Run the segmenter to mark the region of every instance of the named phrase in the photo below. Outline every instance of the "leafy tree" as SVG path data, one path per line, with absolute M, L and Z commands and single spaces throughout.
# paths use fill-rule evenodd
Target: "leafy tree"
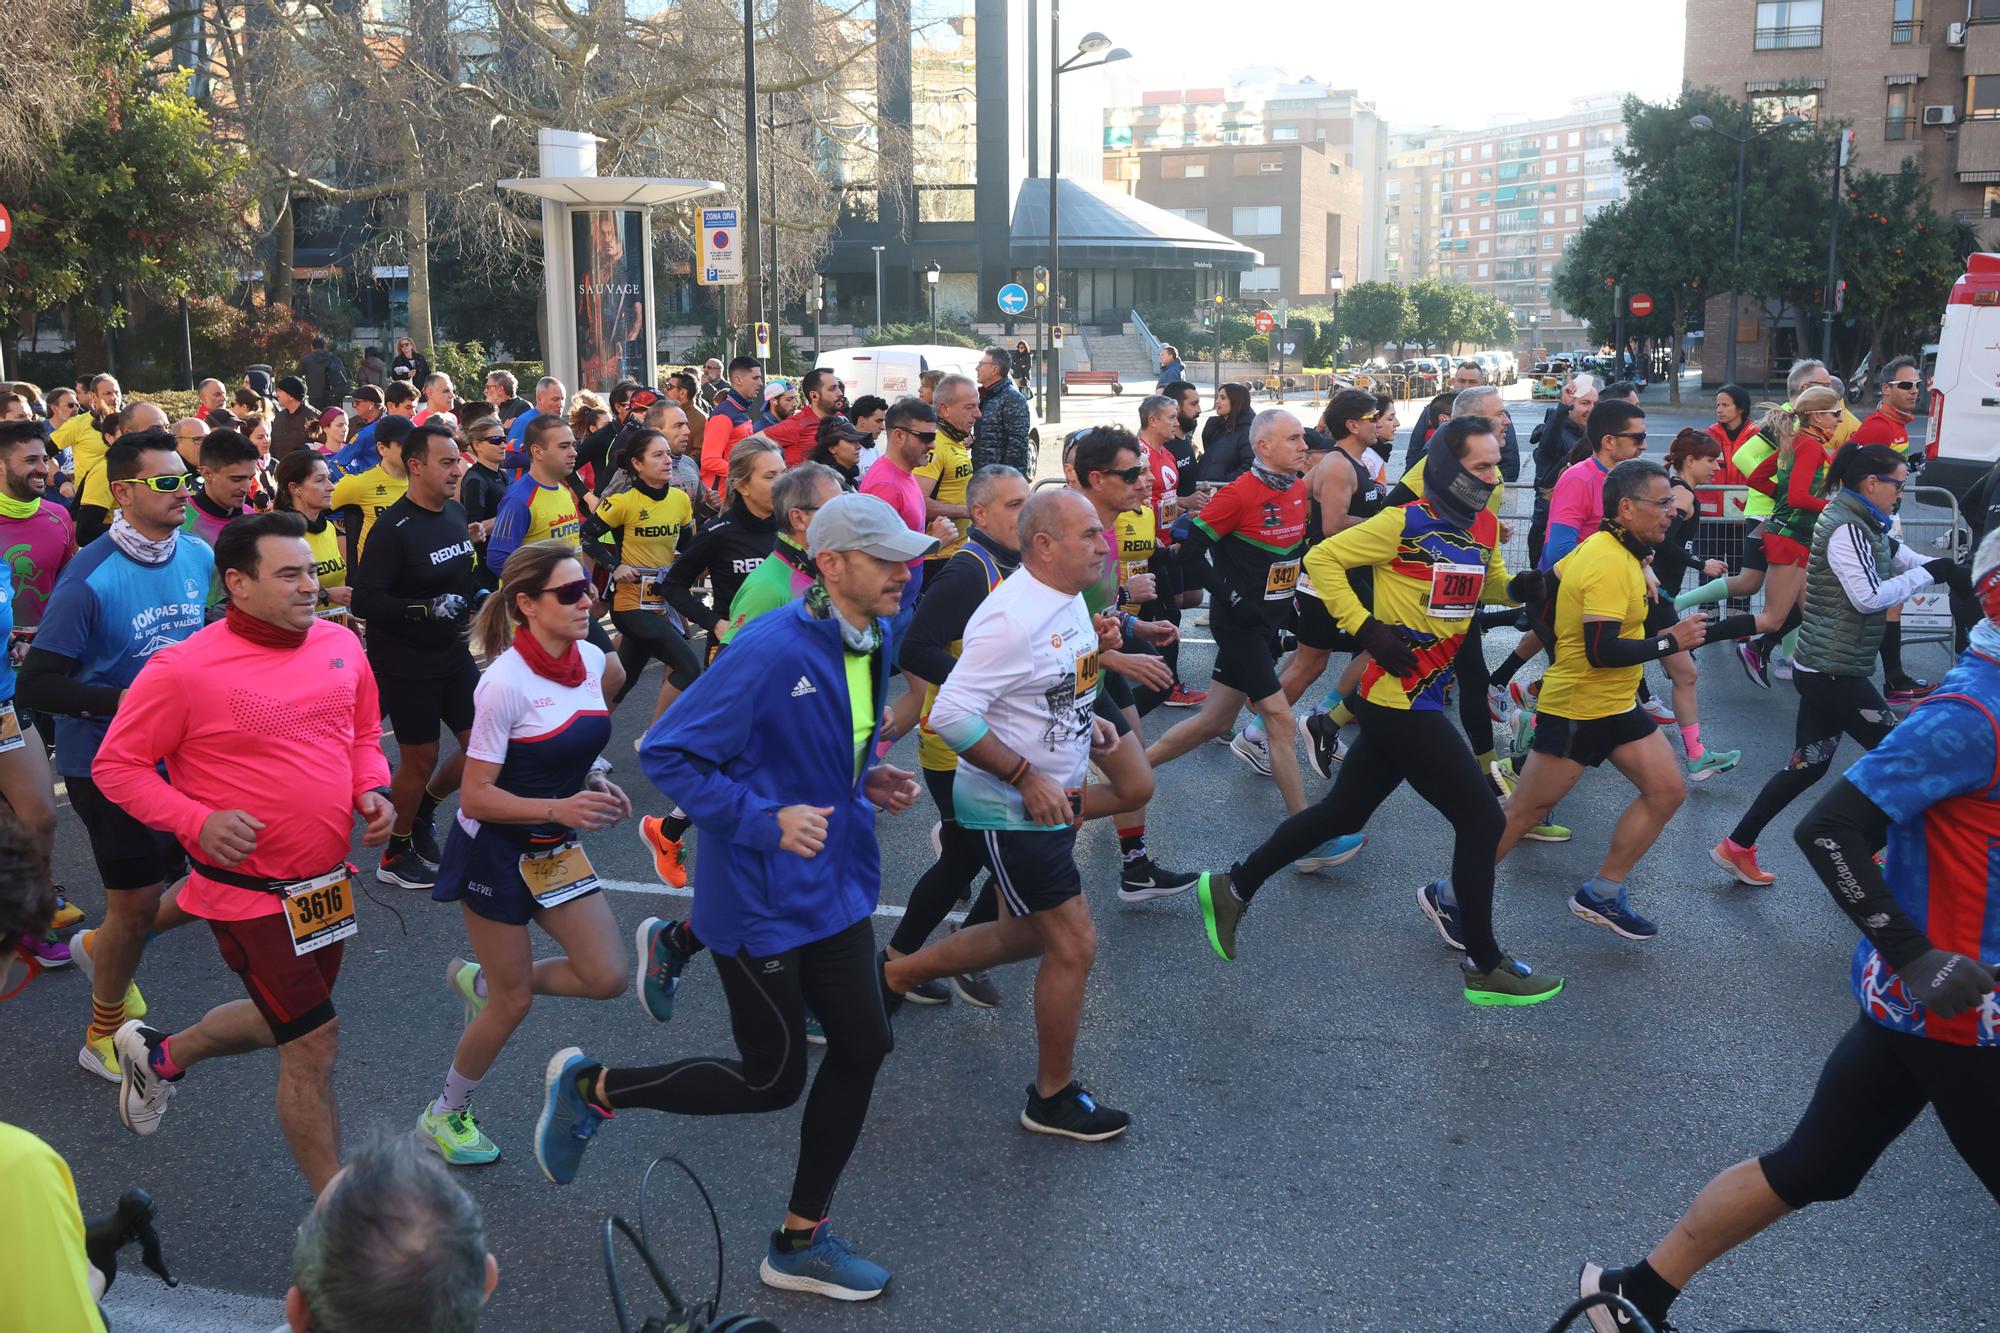
M 1930 187 L 1916 163 L 1907 159 L 1897 174 L 1856 173 L 1848 184 L 1838 238 L 1840 271 L 1847 284 L 1844 313 L 1847 329 L 1836 331 L 1848 365 L 1856 364 L 1865 351 L 1871 365 L 1880 366 L 1887 356 L 1914 351 L 1938 325 L 1946 299 L 1969 254 L 1979 247 L 1976 231 L 1966 223 L 1940 217 L 1932 207 Z
M 1415 317 L 1410 293 L 1401 285 L 1380 281 L 1358 283 L 1344 293 L 1340 306 L 1341 335 L 1367 345 L 1371 356 L 1386 342 L 1399 341 L 1404 337 Z
M 1408 292 L 1412 313 L 1407 335 L 1427 353 L 1433 348 L 1461 339 L 1476 294 L 1468 284 L 1427 276 L 1409 285 Z

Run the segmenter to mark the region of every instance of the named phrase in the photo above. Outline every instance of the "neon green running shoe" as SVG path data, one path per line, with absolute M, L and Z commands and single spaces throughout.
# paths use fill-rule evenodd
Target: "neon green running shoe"
M 1568 827 L 1550 822 L 1533 826 L 1522 835 L 1525 840 L 1548 843 L 1563 843 L 1571 840 L 1572 832 Z
M 488 997 L 479 993 L 477 983 L 481 975 L 481 965 L 454 956 L 448 962 L 445 975 L 446 984 L 463 1002 L 465 1023 L 469 1024 L 486 1005 Z
M 1563 978 L 1536 974 L 1533 969 L 1507 955 L 1503 955 L 1497 965 L 1489 971 L 1477 971 L 1469 958 L 1461 960 L 1464 998 L 1471 1003 L 1482 1007 L 1535 1005 L 1555 997 L 1564 989 Z
M 1197 888 L 1207 937 L 1216 954 L 1226 961 L 1235 961 L 1236 955 L 1235 937 L 1237 925 L 1247 906 L 1232 893 L 1229 874 L 1204 872 L 1199 876 Z
M 447 1163 L 454 1165 L 475 1165 L 491 1163 L 500 1157 L 500 1150 L 479 1128 L 469 1108 L 436 1115 L 433 1103 L 427 1105 L 419 1119 L 419 1130 L 431 1143 Z

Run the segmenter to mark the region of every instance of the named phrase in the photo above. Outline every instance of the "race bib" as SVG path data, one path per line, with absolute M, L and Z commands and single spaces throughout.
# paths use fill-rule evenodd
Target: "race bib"
M 551 908 L 597 888 L 600 883 L 585 852 L 578 843 L 571 842 L 545 852 L 525 854 L 519 860 L 520 873 L 538 907 Z
M 638 610 L 664 613 L 667 608 L 667 602 L 663 580 L 659 576 L 661 571 L 643 570 L 637 583 L 638 597 Z
M 1438 563 L 1431 566 L 1431 585 L 1426 610 L 1435 619 L 1470 619 L 1476 612 L 1486 571 L 1482 565 Z
M 1266 600 L 1281 600 L 1292 596 L 1297 588 L 1300 576 L 1301 562 L 1295 559 L 1272 564 L 1268 570 L 1264 596 Z
M 344 866 L 317 878 L 284 886 L 286 912 L 296 955 L 302 956 L 354 935 L 358 931 L 350 870 Z
M 11 701 L 4 705 L 0 705 L 0 753 L 5 753 L 24 748 L 26 741 L 14 706 Z
M 1075 697 L 1080 701 L 1093 694 L 1098 689 L 1100 670 L 1100 655 L 1098 650 L 1092 648 L 1090 652 L 1078 655 L 1075 660 L 1076 689 Z

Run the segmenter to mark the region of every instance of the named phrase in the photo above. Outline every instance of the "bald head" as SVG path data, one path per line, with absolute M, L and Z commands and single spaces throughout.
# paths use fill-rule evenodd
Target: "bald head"
M 135 401 L 125 405 L 120 418 L 120 434 L 134 433 L 155 428 L 166 429 L 170 420 L 159 406 L 151 402 Z

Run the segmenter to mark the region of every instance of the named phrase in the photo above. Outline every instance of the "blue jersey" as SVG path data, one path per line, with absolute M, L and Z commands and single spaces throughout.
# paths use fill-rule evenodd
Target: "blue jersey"
M 1887 881 L 1898 904 L 1935 947 L 1973 957 L 1992 967 L 2000 962 L 2000 828 L 2000 662 L 1969 650 L 1932 694 L 1874 750 L 1846 769 L 1845 778 L 1894 821 L 1887 839 L 1885 866 Z M 1850 983 L 1866 1015 L 1893 1030 L 1963 1045 L 2000 1047 L 2000 997 L 1987 996 L 1980 1008 L 1950 1020 L 1932 1015 L 1914 1001 L 1871 943 L 1862 939 L 1854 954 Z
M 15 622 L 14 599 L 14 576 L 11 563 L 0 559 L 0 645 L 11 646 L 11 637 Z M 14 698 L 16 686 L 16 673 L 12 661 L 11 652 L 0 652 L 0 705 L 9 702 Z
M 129 558 L 108 538 L 91 543 L 68 564 L 53 590 L 33 646 L 76 662 L 73 678 L 83 684 L 123 689 L 131 685 L 153 652 L 187 638 L 203 627 L 206 600 L 214 569 L 213 549 L 198 538 L 182 531 L 167 562 L 151 567 Z M 56 771 L 66 777 L 87 777 L 110 718 L 56 717 Z

